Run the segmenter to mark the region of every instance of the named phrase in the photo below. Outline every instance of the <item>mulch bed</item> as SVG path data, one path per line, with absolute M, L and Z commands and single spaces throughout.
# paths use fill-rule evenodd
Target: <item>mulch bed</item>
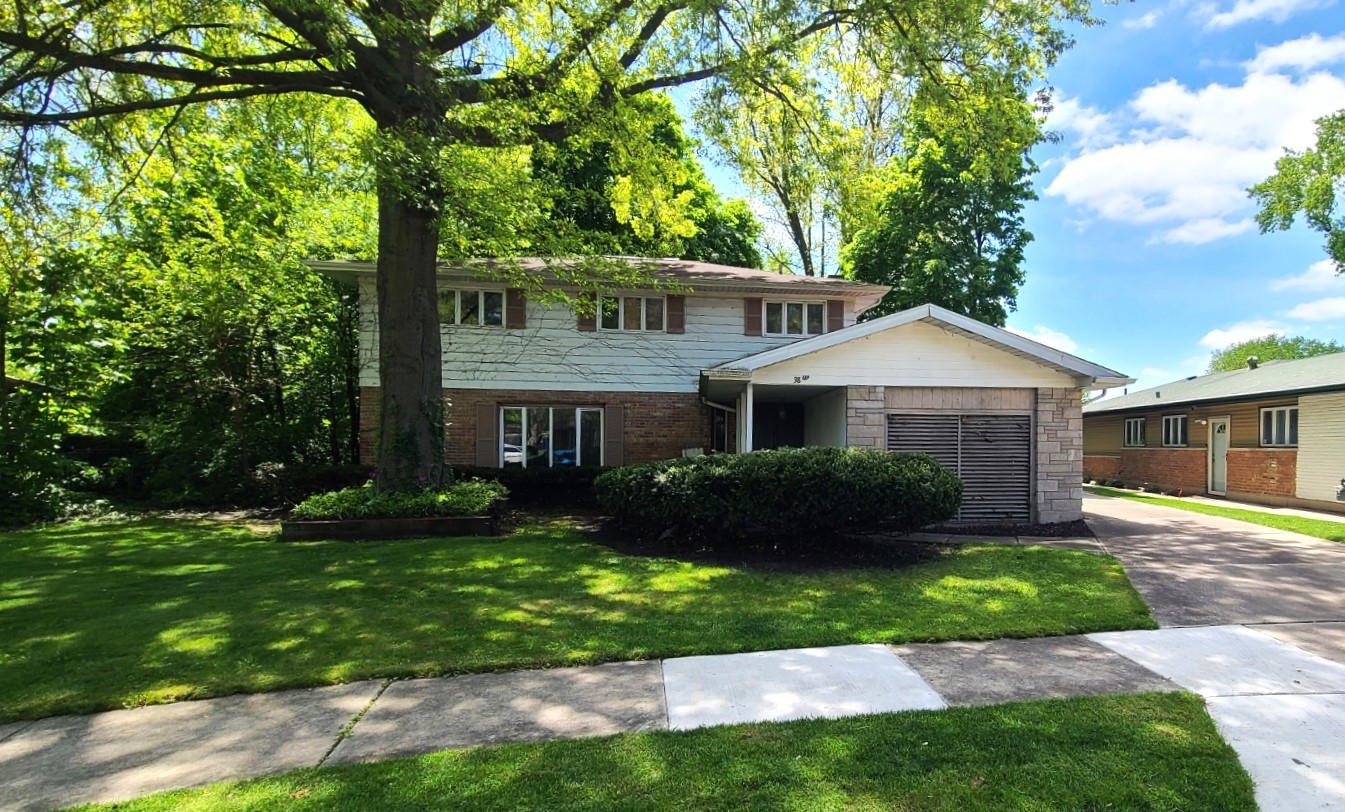
M 991 537 L 1016 537 L 1071 538 L 1094 538 L 1095 534 L 1083 519 L 1074 521 L 1046 524 L 1000 524 L 978 525 L 952 525 L 929 528 L 922 532 L 952 535 Z

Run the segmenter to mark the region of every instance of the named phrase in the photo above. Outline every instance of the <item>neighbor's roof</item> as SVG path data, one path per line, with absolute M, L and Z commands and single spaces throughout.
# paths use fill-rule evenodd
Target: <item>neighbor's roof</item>
M 739 377 L 742 373 L 756 370 L 917 321 L 933 325 L 952 333 L 996 348 L 1067 374 L 1088 379 L 1088 385 L 1113 387 L 1135 382 L 1123 374 L 1022 336 L 932 304 L 926 304 L 778 347 L 708 369 L 702 373 L 709 377 Z
M 1220 401 L 1248 400 L 1273 395 L 1284 395 L 1345 389 L 1345 351 L 1307 359 L 1268 361 L 1261 364 L 1255 369 L 1246 368 L 1180 380 L 1142 391 L 1084 405 L 1085 415 Z
M 670 258 L 604 257 L 600 258 L 524 258 L 513 260 L 476 259 L 454 264 L 440 264 L 438 275 L 445 281 L 478 281 L 484 277 L 506 282 L 515 275 L 541 276 L 546 282 L 564 285 L 566 276 L 581 271 L 585 264 L 596 264 L 604 261 L 623 263 L 644 271 L 653 279 L 686 286 L 693 290 L 771 295 L 812 296 L 854 299 L 860 312 L 875 304 L 891 289 L 886 286 L 853 281 L 835 277 L 813 277 Z M 330 261 L 309 260 L 309 266 L 332 277 L 348 281 L 374 274 L 376 266 L 373 262 L 344 260 Z

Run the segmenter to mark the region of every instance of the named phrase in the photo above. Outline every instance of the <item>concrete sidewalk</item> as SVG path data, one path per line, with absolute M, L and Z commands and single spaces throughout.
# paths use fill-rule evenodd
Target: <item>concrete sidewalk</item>
M 1258 782 L 1258 798 L 1265 810 L 1345 809 L 1345 786 L 1327 779 L 1345 774 L 1345 666 L 1258 631 L 1228 627 L 1129 632 L 1070 637 L 896 646 L 863 645 L 697 657 L 574 668 L 346 685 L 190 702 L 0 726 L 0 810 L 44 810 L 84 802 L 117 801 L 157 791 L 318 765 L 365 761 L 459 747 L 713 725 L 988 704 L 1030 699 L 1187 689 L 1205 695 L 1216 720 Z

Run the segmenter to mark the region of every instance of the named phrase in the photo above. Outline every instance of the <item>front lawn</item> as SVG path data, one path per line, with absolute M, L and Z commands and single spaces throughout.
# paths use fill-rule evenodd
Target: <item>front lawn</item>
M 1186 812 L 1251 812 L 1256 809 L 1251 781 L 1194 695 L 1173 693 L 1059 700 L 826 720 L 731 726 L 681 733 L 629 734 L 607 738 L 479 748 L 369 764 L 305 770 L 256 780 L 162 794 L 114 806 L 126 812 L 277 809 L 295 810 L 529 810 L 906 810 L 962 812 L 1117 810 L 1182 810 Z
M 750 569 L 626 555 L 592 544 L 564 524 L 529 526 L 507 537 L 374 543 L 280 543 L 241 526 L 203 522 L 148 521 L 51 527 L 0 535 L 0 721 L 386 676 L 419 676 L 820 645 L 1030 636 L 1155 627 L 1117 561 L 1089 553 L 1003 546 L 967 547 L 904 569 L 857 569 L 804 573 Z
M 1345 542 L 1345 522 L 1309 518 L 1290 514 L 1278 514 L 1248 509 L 1231 508 L 1199 502 L 1195 502 L 1106 487 L 1086 486 L 1083 490 L 1094 495 L 1120 498 L 1184 510 L 1190 512 L 1232 519 L 1338 542 Z

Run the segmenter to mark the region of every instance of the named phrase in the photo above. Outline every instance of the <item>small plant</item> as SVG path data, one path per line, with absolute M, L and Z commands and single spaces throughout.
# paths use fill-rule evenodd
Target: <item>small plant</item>
M 622 525 L 638 533 L 654 535 L 676 527 L 691 537 L 723 541 L 766 535 L 798 539 L 824 538 L 841 532 L 868 530 L 884 526 L 907 531 L 953 519 L 962 499 L 962 482 L 930 456 L 848 448 L 803 448 L 708 456 L 628 466 L 604 473 L 594 482 L 598 502 Z
M 363 486 L 319 494 L 306 499 L 294 508 L 290 518 L 297 520 L 330 520 L 451 516 L 477 516 L 495 513 L 502 507 L 508 491 L 501 483 L 467 479 L 447 487 L 408 492 L 383 492 L 376 489 L 371 481 Z

